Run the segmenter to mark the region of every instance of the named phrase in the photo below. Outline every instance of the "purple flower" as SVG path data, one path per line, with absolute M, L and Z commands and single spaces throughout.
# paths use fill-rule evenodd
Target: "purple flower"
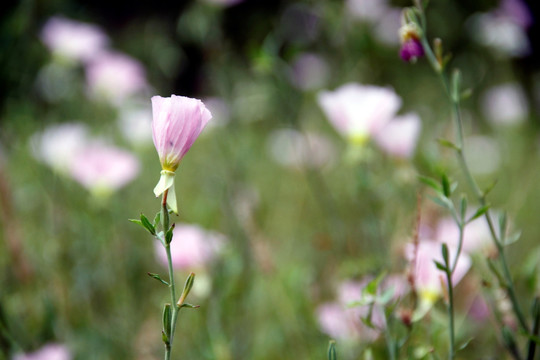
M 158 153 L 162 168 L 161 177 L 154 190 L 156 197 L 162 194 L 168 189 L 172 190 L 168 193 L 167 203 L 172 210 L 177 213 L 176 195 L 174 189 L 174 174 L 184 156 L 191 147 L 212 116 L 210 112 L 200 100 L 181 96 L 172 95 L 171 97 L 165 98 L 158 96 L 152 97 L 153 120 L 152 125 L 154 145 Z
M 49 19 L 41 31 L 41 38 L 44 44 L 56 55 L 67 59 L 85 62 L 93 58 L 105 49 L 109 41 L 107 35 L 97 26 L 72 20 L 60 16 L 56 16 Z
M 424 56 L 424 50 L 421 43 L 417 38 L 411 38 L 406 41 L 402 43 L 400 51 L 400 56 L 403 60 L 408 62 L 413 61 L 420 57 Z

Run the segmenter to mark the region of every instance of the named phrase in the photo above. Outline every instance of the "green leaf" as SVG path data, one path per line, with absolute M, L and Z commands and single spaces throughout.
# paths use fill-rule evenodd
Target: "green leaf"
M 454 150 L 459 150 L 459 148 L 457 145 L 450 141 L 446 139 L 440 138 L 437 139 L 437 140 L 440 145 L 445 147 L 450 148 Z
M 155 216 L 153 222 L 154 227 L 156 228 L 159 224 L 161 215 L 161 211 L 158 211 Z
M 165 237 L 165 241 L 166 245 L 168 245 L 172 242 L 173 236 L 173 231 L 175 227 L 175 225 L 174 223 L 166 233 Z
M 162 329 L 162 342 L 163 340 L 164 344 L 169 345 L 169 339 L 168 337 Z
M 521 238 L 522 233 L 521 231 L 517 231 L 508 237 L 507 236 L 503 245 L 509 245 L 516 242 Z
M 328 360 L 337 360 L 336 348 L 336 344 L 335 340 L 330 340 L 329 342 L 327 354 L 328 354 Z
M 507 231 L 507 216 L 506 212 L 504 212 L 499 215 L 499 235 L 501 244 L 505 245 L 504 244 L 506 243 L 506 239 L 505 239 Z
M 448 268 L 449 266 L 449 258 L 448 247 L 446 243 L 443 243 L 441 246 L 441 250 L 444 262 L 445 262 L 445 267 Z
M 163 309 L 162 318 L 163 332 L 167 337 L 169 340 L 172 329 L 172 315 L 171 304 L 167 303 L 168 304 L 165 304 Z
M 451 89 L 453 101 L 457 103 L 460 99 L 461 78 L 461 72 L 457 69 L 455 69 L 452 74 L 452 89 Z
M 169 286 L 169 283 L 161 278 L 160 275 L 153 273 L 149 273 L 151 272 L 147 273 L 149 276 L 155 279 L 168 286 Z
M 449 179 L 445 173 L 443 173 L 442 176 L 441 181 L 443 193 L 445 197 L 449 198 L 451 195 L 451 191 Z
M 460 206 L 460 210 L 461 224 L 465 224 L 466 223 L 465 220 L 468 203 L 467 198 L 465 194 L 464 193 L 461 197 Z
M 453 215 L 454 213 L 454 208 L 453 204 L 450 199 L 449 199 L 442 194 L 439 194 L 441 195 L 436 197 L 432 196 L 429 196 L 429 198 L 437 204 L 449 210 Z
M 473 93 L 473 90 L 471 88 L 467 88 L 461 92 L 461 100 L 465 100 L 471 97 Z
M 497 184 L 498 180 L 494 180 L 484 191 L 483 193 L 483 197 L 485 197 L 492 191 L 496 184 Z
M 156 233 L 154 225 L 151 224 L 145 215 L 141 213 L 140 219 L 143 226 L 144 227 L 153 235 L 157 234 Z
M 437 261 L 434 260 L 434 262 L 437 268 L 438 269 L 444 272 L 447 272 L 447 267 L 441 263 Z
M 505 288 L 507 287 L 506 282 L 503 277 L 493 260 L 489 258 L 487 258 L 487 263 L 490 270 L 495 276 L 497 279 L 501 287 Z
M 180 307 L 181 308 L 185 308 L 183 307 L 188 308 L 195 309 L 200 308 L 200 305 L 195 305 L 187 303 L 183 303 Z
M 485 214 L 489 209 L 491 205 L 490 204 L 486 204 L 478 209 L 467 221 L 466 223 L 469 223 Z
M 194 283 L 195 275 L 194 273 L 190 273 L 190 274 L 187 278 L 181 295 L 177 303 L 177 307 L 182 307 L 182 305 L 190 292 L 192 288 Z
M 442 192 L 441 188 L 439 184 L 435 179 L 428 177 L 420 175 L 418 175 L 418 178 L 421 182 L 435 190 L 437 193 L 441 193 Z

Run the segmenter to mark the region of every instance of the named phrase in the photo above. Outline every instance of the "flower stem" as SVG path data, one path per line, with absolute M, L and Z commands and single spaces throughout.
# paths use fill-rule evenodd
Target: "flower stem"
M 448 358 L 451 360 L 454 359 L 455 353 L 455 342 L 454 309 L 453 284 L 452 283 L 452 269 L 447 268 L 445 272 L 446 273 L 448 288 L 448 292 L 449 302 L 447 307 L 449 320 L 449 329 L 450 345 L 449 354 Z
M 172 259 L 170 247 L 170 243 L 165 242 L 164 246 L 166 251 L 168 264 L 169 278 L 169 286 L 171 298 L 172 315 L 171 316 L 171 329 L 167 329 L 170 336 L 168 340 L 165 344 L 165 360 L 170 360 L 171 352 L 174 336 L 176 326 L 176 322 L 179 308 L 176 304 L 176 293 L 174 277 L 174 272 L 172 264 Z M 170 228 L 169 217 L 167 206 L 167 201 L 168 189 L 163 194 L 163 198 L 161 210 L 161 218 L 163 229 L 164 235 L 168 232 Z
M 459 96 L 452 95 L 460 89 L 451 89 L 442 64 L 437 59 L 427 39 L 426 34 L 425 17 L 422 8 L 419 8 L 421 19 L 422 32 L 421 41 L 428 60 L 433 68 L 439 76 L 452 107 L 453 118 L 456 128 L 456 155 L 460 166 L 470 186 L 482 207 L 486 205 L 485 195 L 480 189 L 471 173 L 466 161 L 464 148 L 463 123 L 460 110 L 460 101 Z M 489 210 L 483 214 L 488 224 L 492 239 L 498 251 L 498 257 L 502 267 L 506 283 L 505 288 L 512 304 L 513 311 L 522 329 L 529 335 L 530 331 L 519 304 L 516 297 L 514 284 L 510 273 L 504 252 L 503 245 L 496 234 Z

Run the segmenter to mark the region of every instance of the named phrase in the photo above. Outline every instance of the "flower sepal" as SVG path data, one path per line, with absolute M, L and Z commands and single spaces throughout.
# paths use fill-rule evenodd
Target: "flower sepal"
M 178 214 L 178 209 L 174 183 L 175 172 L 167 170 L 161 170 L 161 176 L 158 182 L 153 191 L 156 197 L 158 197 L 168 190 L 167 200 L 166 202 L 169 208 L 176 214 Z

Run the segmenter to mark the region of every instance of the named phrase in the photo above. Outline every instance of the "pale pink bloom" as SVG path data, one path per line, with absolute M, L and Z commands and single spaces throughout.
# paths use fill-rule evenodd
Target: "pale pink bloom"
M 481 216 L 466 225 L 463 237 L 462 251 L 471 254 L 478 252 L 486 251 L 492 249 L 494 246 L 489 226 L 484 216 Z M 449 247 L 457 248 L 459 237 L 459 230 L 453 218 L 447 217 L 438 222 L 436 229 L 435 239 L 440 243 L 447 243 Z M 475 211 L 469 210 L 466 215 L 466 219 L 467 219 L 474 215 Z M 499 232 L 496 228 L 496 235 L 499 236 Z
M 408 158 L 412 156 L 417 143 L 421 128 L 421 121 L 418 115 L 413 113 L 412 113 L 401 116 L 398 116 L 384 126 L 380 131 L 375 134 L 375 141 L 380 148 L 391 155 L 402 158 Z
M 19 354 L 14 356 L 13 360 L 68 360 L 72 359 L 72 355 L 65 345 L 51 343 L 44 346 L 36 351 L 32 353 L 24 354 Z
M 173 239 L 170 245 L 173 269 L 182 270 L 190 270 L 203 268 L 210 264 L 219 254 L 222 250 L 225 243 L 225 236 L 216 232 L 206 230 L 197 225 L 181 224 L 177 224 L 173 232 Z M 160 242 L 155 241 L 155 249 L 158 260 L 164 267 L 168 266 L 166 251 Z
M 342 340 L 357 339 L 360 335 L 355 326 L 355 322 L 352 318 L 351 315 L 343 305 L 337 302 L 332 302 L 330 303 L 325 303 L 317 307 L 316 312 L 316 316 L 319 324 L 320 330 L 334 339 Z
M 487 119 L 493 123 L 499 125 L 511 125 L 523 123 L 528 118 L 529 108 L 526 95 L 520 85 L 516 83 L 508 83 L 492 87 L 483 94 L 481 103 L 483 112 Z
M 66 173 L 69 169 L 71 165 L 76 159 L 78 152 L 85 147 L 88 141 L 88 129 L 84 124 L 78 123 L 63 123 L 65 124 L 54 125 L 50 126 L 41 133 L 33 135 L 30 142 L 32 153 L 35 158 L 50 166 L 55 170 L 61 173 Z
M 171 97 L 165 98 L 158 96 L 151 97 L 153 113 L 152 130 L 154 144 L 161 162 L 162 170 L 160 179 L 154 190 L 156 197 L 168 191 L 167 203 L 173 212 L 178 213 L 176 197 L 174 185 L 174 174 L 184 156 L 191 147 L 212 116 L 210 112 L 200 100 L 181 96 L 172 95 Z
M 437 268 L 434 261 L 444 264 L 441 248 L 441 242 L 426 240 L 419 241 L 417 249 L 415 249 L 413 244 L 408 244 L 405 250 L 407 259 L 415 264 L 412 270 L 416 289 L 422 299 L 427 302 L 433 304 L 443 293 L 442 284 L 446 284 L 446 278 L 445 273 Z M 452 277 L 452 282 L 454 286 L 459 283 L 468 271 L 471 265 L 470 257 L 466 253 L 461 253 Z M 456 255 L 456 248 L 448 243 L 450 266 L 452 265 Z
M 382 129 L 395 115 L 401 105 L 401 98 L 390 88 L 349 83 L 332 92 L 326 91 L 321 92 L 318 97 L 319 104 L 336 130 L 351 141 L 362 143 Z
M 502 17 L 506 17 L 510 19 L 516 24 L 520 26 L 524 29 L 528 28 L 532 25 L 533 21 L 533 17 L 525 1 L 519 0 L 501 0 L 498 8 L 494 11 L 497 15 Z
M 84 62 L 90 60 L 104 50 L 108 43 L 108 37 L 98 26 L 72 20 L 60 16 L 56 16 L 49 19 L 41 31 L 41 38 L 44 44 L 56 55 L 72 60 L 82 61 Z
M 212 116 L 210 112 L 200 100 L 181 96 L 172 95 L 171 97 L 165 98 L 158 96 L 152 97 L 152 106 L 153 114 L 152 131 L 154 144 L 158 153 L 161 164 L 164 170 L 172 171 L 176 170 L 181 160 L 191 147 Z
M 276 162 L 284 166 L 296 168 L 321 168 L 329 164 L 335 159 L 336 151 L 331 141 L 322 135 L 314 133 L 304 133 L 291 129 L 282 129 L 273 132 L 270 136 L 268 144 L 268 150 Z
M 379 21 L 390 8 L 386 0 L 346 0 L 346 7 L 347 13 L 359 19 L 375 23 Z
M 488 319 L 491 313 L 488 305 L 482 296 L 476 296 L 471 304 L 467 315 L 477 322 L 484 321 Z
M 294 86 L 302 90 L 311 90 L 320 88 L 325 85 L 328 80 L 330 72 L 326 61 L 319 55 L 312 53 L 304 53 L 295 58 L 291 67 L 291 81 Z
M 135 178 L 138 174 L 140 170 L 140 165 L 138 159 L 131 153 L 112 146 L 94 142 L 77 153 L 77 159 L 72 164 L 70 168 L 71 176 L 83 186 L 96 195 L 101 195 L 106 196 L 124 186 Z
M 142 64 L 135 59 L 125 54 L 113 52 L 105 52 L 91 61 L 86 68 L 86 72 L 87 88 L 90 96 L 97 98 L 104 99 L 116 105 L 120 105 L 126 99 L 148 88 L 145 70 Z

